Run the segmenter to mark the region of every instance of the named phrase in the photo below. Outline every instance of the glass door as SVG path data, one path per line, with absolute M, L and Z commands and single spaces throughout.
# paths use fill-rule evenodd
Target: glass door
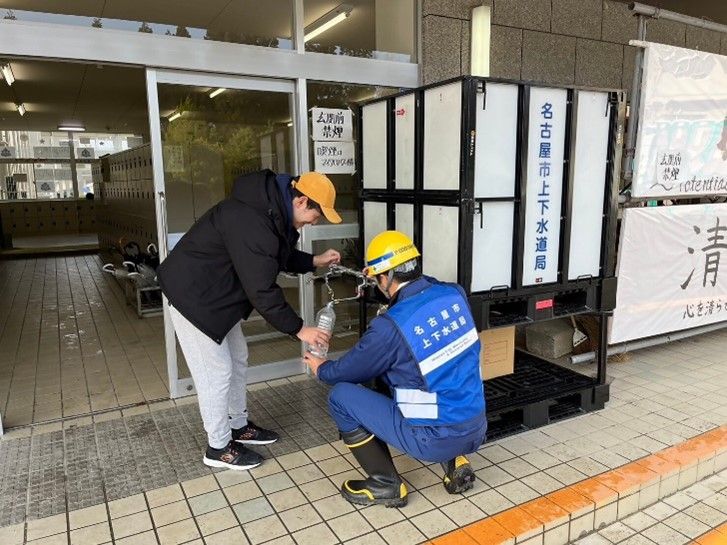
M 234 180 L 240 175 L 268 168 L 276 172 L 296 173 L 299 169 L 295 130 L 295 84 L 291 81 L 198 74 L 150 69 L 146 72 L 157 209 L 157 221 L 161 257 L 165 257 L 181 237 L 209 208 L 229 195 Z M 242 326 L 249 346 L 250 383 L 303 372 L 300 345 L 270 326 L 254 311 Z M 165 336 L 171 398 L 194 394 L 194 387 L 171 323 L 168 307 L 165 303 Z M 292 307 L 301 314 L 301 281 L 298 277 L 281 275 L 277 280 Z

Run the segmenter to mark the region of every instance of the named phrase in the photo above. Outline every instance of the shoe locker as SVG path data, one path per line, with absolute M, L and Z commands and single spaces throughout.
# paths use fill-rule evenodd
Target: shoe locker
M 157 235 L 151 153 L 151 146 L 148 144 L 103 157 L 98 167 L 93 169 L 94 181 L 98 190 L 97 209 L 99 241 L 101 248 L 118 247 L 120 240 L 135 241 L 144 249 L 149 243 L 157 244 Z

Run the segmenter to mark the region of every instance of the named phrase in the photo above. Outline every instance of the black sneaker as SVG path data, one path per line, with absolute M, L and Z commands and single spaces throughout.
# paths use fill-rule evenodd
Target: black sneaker
M 274 443 L 279 439 L 279 435 L 276 432 L 258 427 L 253 422 L 248 420 L 248 424 L 244 427 L 237 429 L 232 429 L 232 440 L 238 443 L 244 444 L 261 445 L 266 445 Z
M 248 470 L 258 466 L 263 462 L 263 457 L 257 453 L 244 447 L 238 445 L 233 441 L 231 441 L 224 449 L 214 449 L 208 445 L 203 461 L 204 464 L 211 467 L 232 469 L 233 470 Z

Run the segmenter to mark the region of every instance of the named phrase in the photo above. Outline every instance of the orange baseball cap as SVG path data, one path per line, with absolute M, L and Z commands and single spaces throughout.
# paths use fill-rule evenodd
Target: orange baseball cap
M 341 223 L 342 219 L 338 213 L 334 209 L 336 194 L 335 187 L 329 178 L 323 174 L 316 172 L 308 172 L 301 175 L 298 180 L 293 186 L 298 191 L 320 205 L 322 211 L 327 220 L 334 224 Z

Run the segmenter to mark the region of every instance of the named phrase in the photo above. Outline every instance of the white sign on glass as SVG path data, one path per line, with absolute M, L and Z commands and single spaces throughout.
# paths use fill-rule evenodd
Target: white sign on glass
M 311 108 L 312 135 L 312 139 L 316 141 L 328 141 L 349 142 L 353 142 L 353 132 L 352 113 L 350 109 Z
M 561 89 L 532 87 L 530 91 L 528 140 L 526 156 L 527 162 L 527 174 L 522 284 L 526 286 L 553 282 L 557 282 L 560 233 L 560 226 L 567 101 L 567 90 Z
M 727 319 L 727 224 L 727 204 L 707 204 L 624 209 L 619 250 L 617 303 L 611 327 L 610 342 L 617 343 L 710 324 Z
M 16 148 L 12 146 L 3 146 L 1 147 L 0 148 L 0 158 L 5 159 L 16 158 Z
M 56 182 L 52 181 L 40 180 L 36 180 L 35 184 L 37 192 L 48 192 L 55 193 L 57 188 Z
M 77 158 L 82 159 L 95 159 L 95 149 L 91 147 L 77 147 L 75 152 Z
M 353 142 L 323 142 L 315 141 L 314 148 L 315 170 L 318 172 L 332 174 L 351 174 L 355 172 L 355 163 L 354 146 Z

